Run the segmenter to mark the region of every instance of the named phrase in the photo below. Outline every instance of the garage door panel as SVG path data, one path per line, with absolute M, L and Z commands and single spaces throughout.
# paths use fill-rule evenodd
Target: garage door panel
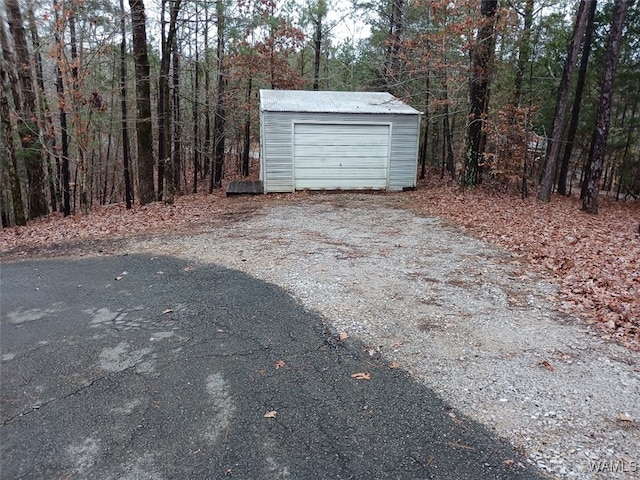
M 340 169 L 341 171 L 347 168 L 356 168 L 361 170 L 376 169 L 386 170 L 386 157 L 373 157 L 370 156 L 366 157 L 296 157 L 296 171 L 302 171 L 308 169 L 320 170 L 325 169 L 333 170 L 334 169 Z
M 294 172 L 295 188 L 300 189 L 382 189 L 386 188 L 389 159 L 390 125 L 342 124 L 312 124 L 302 123 L 294 125 Z
M 364 170 L 360 168 L 345 168 L 340 171 L 339 175 L 336 175 L 335 172 L 330 172 L 323 168 L 307 168 L 302 171 L 298 177 L 299 179 L 320 178 L 326 179 L 333 178 L 367 178 L 371 179 L 380 178 L 381 176 L 386 174 L 386 169 L 382 168 L 369 168 Z
M 378 147 L 374 148 L 370 147 L 362 148 L 355 148 L 335 147 L 331 146 L 329 147 L 318 147 L 313 149 L 309 148 L 300 149 L 296 148 L 296 160 L 308 158 L 311 159 L 315 158 L 318 159 L 328 158 L 335 159 L 345 158 L 364 159 L 368 158 L 381 159 L 385 163 L 388 156 L 388 150 L 383 147 Z
M 388 132 L 388 125 L 362 124 L 339 124 L 305 123 L 295 123 L 295 134 L 309 134 L 315 137 L 319 133 L 331 135 L 341 135 L 345 134 L 345 129 L 348 129 L 348 133 L 353 135 L 372 134 L 378 134 Z
M 360 157 L 373 156 L 386 158 L 388 154 L 388 149 L 386 145 L 364 145 L 360 146 L 356 145 L 324 145 L 310 146 L 306 145 L 302 146 L 296 144 L 296 158 L 303 156 L 308 157 L 320 157 L 339 156 Z
M 370 146 L 374 145 L 381 146 L 388 145 L 388 138 L 385 138 L 386 133 L 381 133 L 362 135 L 354 135 L 336 134 L 335 136 L 325 135 L 319 136 L 316 134 L 300 134 L 296 133 L 296 147 L 338 146 Z
M 343 186 L 343 184 L 331 185 L 328 184 L 326 179 L 312 179 L 306 180 L 304 186 L 296 185 L 296 189 L 301 190 L 309 189 L 310 190 L 378 190 L 386 188 L 384 184 L 382 187 L 378 181 L 373 181 L 366 179 L 356 178 L 354 179 L 350 179 L 349 186 Z

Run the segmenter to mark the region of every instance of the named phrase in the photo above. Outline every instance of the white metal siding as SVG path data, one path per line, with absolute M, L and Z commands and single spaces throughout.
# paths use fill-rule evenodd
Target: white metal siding
M 285 115 L 268 112 L 263 112 L 263 124 L 262 128 L 264 136 L 261 141 L 263 144 L 263 157 L 261 160 L 264 164 L 264 183 L 265 193 L 270 192 L 289 192 L 294 190 L 292 181 L 293 175 L 291 125 L 291 119 Z
M 391 190 L 401 190 L 406 187 L 414 187 L 416 183 L 418 142 L 419 134 L 419 115 L 393 114 L 350 114 L 279 112 L 263 111 L 261 117 L 262 122 L 261 129 L 262 156 L 261 160 L 264 164 L 261 168 L 264 183 L 265 193 L 274 192 L 290 192 L 294 190 L 293 151 L 294 140 L 293 136 L 294 124 L 309 123 L 333 123 L 349 125 L 391 124 L 391 140 L 386 189 Z
M 420 133 L 419 128 L 420 119 L 419 115 L 393 115 L 392 121 L 393 121 L 388 185 L 388 190 L 395 191 L 399 191 L 406 187 L 415 187 L 417 183 L 418 143 Z
M 385 189 L 387 185 L 387 176 L 389 160 L 390 126 L 377 124 L 294 123 L 294 151 L 293 156 L 295 189 Z

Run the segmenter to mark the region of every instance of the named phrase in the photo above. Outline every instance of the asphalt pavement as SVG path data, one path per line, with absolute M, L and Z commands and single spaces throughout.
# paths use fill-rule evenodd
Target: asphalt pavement
M 372 355 L 354 338 L 343 340 L 317 315 L 304 309 L 284 290 L 236 271 L 164 257 L 125 255 L 89 259 L 29 261 L 3 264 L 0 269 L 0 407 L 1 479 L 443 479 L 544 478 L 521 455 L 482 426 L 456 412 L 400 368 L 391 368 L 389 360 Z

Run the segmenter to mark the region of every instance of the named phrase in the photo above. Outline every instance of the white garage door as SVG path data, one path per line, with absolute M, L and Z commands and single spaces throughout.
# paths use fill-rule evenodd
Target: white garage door
M 346 124 L 327 124 L 295 123 L 294 128 L 294 181 L 295 189 L 385 189 L 387 185 L 387 173 L 389 162 L 390 125 Z

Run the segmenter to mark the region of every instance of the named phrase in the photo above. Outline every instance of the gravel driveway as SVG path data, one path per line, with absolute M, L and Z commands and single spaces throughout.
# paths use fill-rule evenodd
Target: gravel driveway
M 560 478 L 640 478 L 640 355 L 597 337 L 588 326 L 553 309 L 554 286 L 526 271 L 526 266 L 505 252 L 452 228 L 436 218 L 420 216 L 367 199 L 360 207 L 357 196 L 336 196 L 331 199 L 292 205 L 276 205 L 250 212 L 233 223 L 196 235 L 131 242 L 128 251 L 172 255 L 203 263 L 213 263 L 243 271 L 289 290 L 306 308 L 320 313 L 337 332 L 344 332 L 365 342 L 371 355 L 382 355 L 392 367 L 401 367 L 435 391 L 460 413 L 484 424 L 522 450 L 540 468 Z

